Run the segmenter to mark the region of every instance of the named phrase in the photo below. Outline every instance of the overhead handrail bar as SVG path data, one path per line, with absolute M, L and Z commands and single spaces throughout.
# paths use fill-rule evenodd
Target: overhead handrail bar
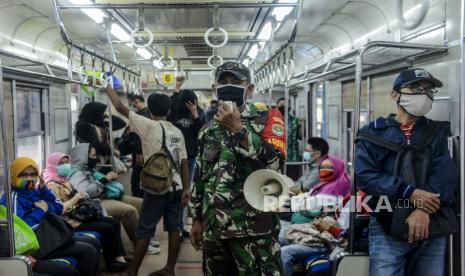
M 397 42 L 381 41 L 374 41 L 370 42 L 359 48 L 351 51 L 338 57 L 336 57 L 327 62 L 319 64 L 308 70 L 307 74 L 310 74 L 320 68 L 326 65 L 330 64 L 331 66 L 337 63 L 351 58 L 355 58 L 359 55 L 363 48 L 369 48 L 364 51 L 364 55 L 369 49 L 376 47 L 384 47 L 377 50 L 378 51 L 385 49 L 411 49 L 426 50 L 431 51 L 430 53 L 445 52 L 448 50 L 448 46 L 442 46 L 426 44 L 408 43 Z M 349 65 L 336 68 L 328 71 L 319 76 L 318 77 L 326 76 L 355 66 L 355 62 L 351 61 Z M 311 76 L 311 77 L 301 80 L 291 84 L 290 86 L 293 87 L 307 83 L 317 80 L 317 76 Z M 305 72 L 300 72 L 294 76 L 293 80 L 296 80 L 305 75 Z M 417 54 L 413 54 L 414 57 L 421 56 L 429 53 L 425 52 Z M 411 55 L 403 57 L 405 58 L 413 56 Z M 371 54 L 376 52 L 370 52 Z
M 88 54 L 96 57 L 106 62 L 110 63 L 124 71 L 126 71 L 137 76 L 140 76 L 140 72 L 136 72 L 119 63 L 120 62 L 113 61 L 104 56 L 99 54 L 92 50 L 86 48 L 75 43 L 70 37 L 64 25 L 60 12 L 61 7 L 58 3 L 58 0 L 52 0 L 53 5 L 54 9 L 54 14 L 56 22 L 60 30 L 61 35 L 63 40 L 68 46 L 84 52 Z
M 293 24 L 290 36 L 288 40 L 284 41 L 276 51 L 267 60 L 258 68 L 260 69 L 255 70 L 255 74 L 257 74 L 272 63 L 274 62 L 274 59 L 281 55 L 284 51 L 285 52 L 288 47 L 292 47 L 295 40 L 297 34 L 298 22 L 300 18 L 302 11 L 302 5 L 303 1 L 299 0 L 299 2 L 293 4 L 297 4 L 297 9 L 295 18 Z M 292 54 L 292 48 L 291 50 L 291 56 Z

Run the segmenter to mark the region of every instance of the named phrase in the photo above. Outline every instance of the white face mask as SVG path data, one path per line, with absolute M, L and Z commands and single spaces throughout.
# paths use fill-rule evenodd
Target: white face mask
M 411 115 L 419 117 L 419 116 L 423 116 L 427 113 L 432 109 L 432 104 L 433 100 L 426 94 L 412 94 L 400 93 L 400 96 L 398 104 L 408 113 Z

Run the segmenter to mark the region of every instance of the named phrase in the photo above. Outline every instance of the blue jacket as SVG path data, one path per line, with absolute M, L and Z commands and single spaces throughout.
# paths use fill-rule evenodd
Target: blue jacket
M 376 196 L 387 195 L 391 200 L 402 199 L 409 199 L 413 192 L 414 188 L 393 175 L 396 153 L 389 150 L 365 141 L 360 141 L 356 144 L 355 159 L 355 173 L 358 187 L 368 195 Z M 458 185 L 459 177 L 458 170 L 449 153 L 447 138 L 451 136 L 449 123 L 444 122 L 432 142 L 432 173 L 428 181 L 424 187 L 427 191 L 440 194 L 441 205 L 450 205 L 454 199 L 455 190 Z M 395 115 L 392 114 L 386 118 L 381 117 L 362 128 L 359 133 L 367 133 L 376 135 L 389 140 L 395 143 L 402 144 L 406 143 L 406 137 L 400 128 L 400 124 L 395 119 Z M 423 135 L 433 121 L 422 116 L 416 123 L 412 131 L 411 144 L 418 144 L 423 139 Z
M 48 212 L 59 215 L 61 215 L 63 210 L 63 205 L 59 199 L 55 197 L 55 196 L 51 190 L 45 186 L 45 187 L 36 190 L 36 189 L 29 190 L 25 189 L 19 189 L 12 187 L 11 197 L 13 213 L 15 214 L 27 223 L 32 229 L 36 229 L 39 225 L 41 220 L 45 213 L 42 209 L 34 206 L 34 202 L 38 201 L 43 200 L 47 202 L 48 208 Z M 4 194 L 0 199 L 0 204 L 6 205 L 6 198 Z

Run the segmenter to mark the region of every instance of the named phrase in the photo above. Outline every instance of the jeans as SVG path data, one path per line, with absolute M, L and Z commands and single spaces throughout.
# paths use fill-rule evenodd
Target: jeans
M 284 276 L 291 276 L 294 271 L 294 265 L 300 262 L 302 262 L 307 258 L 311 256 L 323 254 L 328 251 L 328 247 L 313 247 L 297 244 L 286 245 L 281 247 L 281 256 L 283 264 L 284 270 Z
M 190 159 L 188 159 L 189 178 L 189 190 L 190 192 L 191 188 L 194 176 L 196 165 L 196 159 L 194 158 Z M 181 231 L 184 231 L 184 208 L 181 208 L 180 214 L 179 215 L 179 219 L 178 226 Z
M 397 240 L 386 234 L 381 226 L 377 221 L 375 217 L 371 217 L 369 228 L 369 243 L 370 265 L 370 276 L 376 276 L 380 275 L 387 276 L 402 276 L 406 275 L 431 276 L 439 276 L 444 275 L 444 262 L 447 237 L 443 237 L 414 243 L 410 243 L 406 241 Z
M 280 220 L 281 228 L 278 237 L 278 241 L 281 247 L 282 246 L 289 245 L 289 243 L 285 238 L 285 233 L 288 225 L 292 224 L 288 221 Z

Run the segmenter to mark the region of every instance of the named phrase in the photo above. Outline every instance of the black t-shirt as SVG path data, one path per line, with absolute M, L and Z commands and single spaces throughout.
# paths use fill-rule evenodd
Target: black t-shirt
M 199 118 L 193 119 L 191 114 L 186 112 L 180 113 L 177 108 L 178 102 L 178 93 L 174 93 L 171 97 L 172 105 L 173 107 L 169 116 L 168 115 L 168 120 L 181 130 L 184 136 L 187 154 L 189 159 L 195 158 L 197 156 L 199 143 L 198 142 L 198 134 L 204 123 L 199 112 Z

